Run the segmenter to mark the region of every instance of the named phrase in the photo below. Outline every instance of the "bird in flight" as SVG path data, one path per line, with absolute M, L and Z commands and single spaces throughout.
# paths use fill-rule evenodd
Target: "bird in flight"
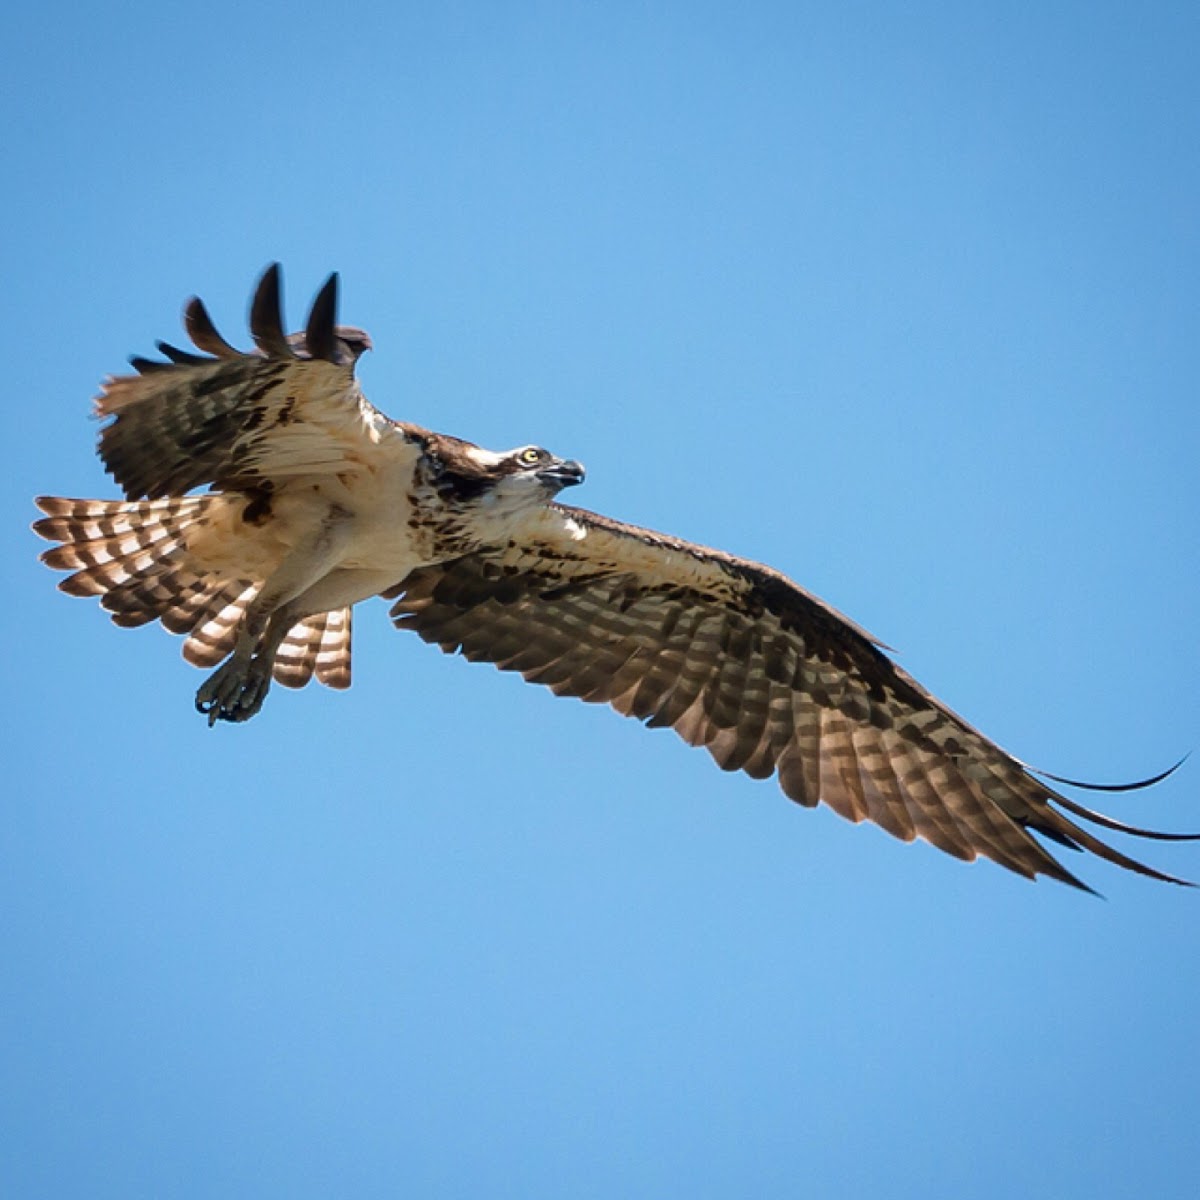
M 108 378 L 96 402 L 100 457 L 127 499 L 112 501 L 40 496 L 36 533 L 59 544 L 41 556 L 49 567 L 73 572 L 58 585 L 70 595 L 97 597 L 121 627 L 154 622 L 185 636 L 186 660 L 213 670 L 196 693 L 196 708 L 212 723 L 246 721 L 259 711 L 271 685 L 349 687 L 353 605 L 378 594 L 392 601 L 391 620 L 444 650 L 514 671 L 560 695 L 601 703 L 706 749 L 722 769 L 777 779 L 785 795 L 805 806 L 823 801 L 851 821 L 870 820 L 906 842 L 918 837 L 963 860 L 984 856 L 1030 879 L 1041 874 L 1086 889 L 1034 835 L 1159 880 L 1185 882 L 1131 858 L 1090 832 L 1088 824 L 1144 838 L 1190 838 L 1130 826 L 1077 803 L 1049 783 L 1092 786 L 1032 771 L 950 710 L 904 671 L 866 631 L 778 572 L 761 564 L 558 503 L 555 496 L 585 479 L 582 465 L 533 444 L 499 452 L 387 417 L 366 400 L 355 377 L 356 362 L 372 342 L 363 330 L 337 325 L 338 276 L 332 274 L 315 298 L 302 333 L 285 334 L 278 264 L 261 276 L 248 321 L 256 349 L 239 352 L 221 336 L 198 297 L 185 306 L 185 328 L 200 354 L 158 342 L 164 361 L 133 357 L 134 374 Z M 1128 790 L 1156 783 L 1160 777 L 1098 790 Z

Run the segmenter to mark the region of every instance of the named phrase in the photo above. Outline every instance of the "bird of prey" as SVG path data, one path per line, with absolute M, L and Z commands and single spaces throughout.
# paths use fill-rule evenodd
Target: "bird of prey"
M 372 345 L 365 332 L 336 324 L 338 277 L 332 274 L 315 298 L 303 333 L 285 334 L 279 266 L 270 266 L 257 285 L 248 319 L 255 350 L 239 352 L 220 335 L 198 297 L 185 306 L 185 328 L 200 354 L 158 342 L 166 361 L 131 358 L 135 374 L 108 378 L 96 402 L 100 457 L 127 499 L 114 501 L 41 497 L 36 533 L 60 544 L 42 554 L 49 567 L 73 572 L 58 586 L 71 595 L 96 596 L 121 627 L 157 621 L 185 638 L 184 658 L 213 671 L 197 691 L 196 707 L 209 721 L 244 722 L 259 711 L 272 681 L 298 688 L 313 678 L 335 689 L 350 685 L 352 608 L 376 594 L 392 600 L 392 622 L 444 650 L 513 670 L 561 695 L 602 703 L 708 750 L 719 766 L 761 779 L 775 774 L 785 795 L 805 806 L 826 803 L 851 821 L 871 820 L 906 842 L 918 837 L 963 860 L 985 857 L 1028 878 L 1044 875 L 1085 888 L 1034 835 L 1163 881 L 1180 882 L 1103 842 L 1080 821 L 1142 837 L 1187 838 L 1135 828 L 1088 809 L 1049 785 L 1074 782 L 1032 771 L 955 714 L 899 667 L 869 633 L 770 567 L 555 502 L 558 492 L 583 482 L 583 466 L 532 444 L 499 453 L 385 416 L 366 400 L 355 377 L 356 360 Z

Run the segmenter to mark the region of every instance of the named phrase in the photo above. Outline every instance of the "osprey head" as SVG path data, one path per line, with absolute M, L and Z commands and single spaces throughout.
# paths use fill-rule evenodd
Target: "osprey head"
M 564 488 L 581 483 L 585 476 L 584 467 L 576 461 L 563 459 L 538 446 L 529 445 L 502 452 L 495 452 L 443 435 L 435 435 L 425 447 L 434 471 L 434 485 L 446 501 L 473 504 L 493 510 L 504 509 L 514 510 L 547 502 Z
M 582 483 L 585 477 L 585 471 L 581 463 L 575 460 L 563 460 L 541 447 L 529 445 L 511 451 L 501 457 L 500 465 L 505 472 L 497 482 L 497 486 L 504 486 L 506 479 L 513 488 L 536 487 L 548 492 L 551 497 L 564 488 Z

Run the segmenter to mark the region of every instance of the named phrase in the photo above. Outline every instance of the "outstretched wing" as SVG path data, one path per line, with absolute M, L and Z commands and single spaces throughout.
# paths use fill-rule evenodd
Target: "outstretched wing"
M 263 487 L 275 479 L 352 469 L 356 456 L 401 429 L 366 402 L 354 377 L 355 361 L 371 343 L 363 331 L 336 326 L 338 276 L 332 274 L 314 301 L 304 333 L 285 336 L 280 297 L 280 268 L 275 263 L 262 275 L 251 305 L 250 328 L 257 349 L 240 353 L 220 336 L 202 302 L 194 297 L 185 307 L 185 326 L 200 355 L 158 342 L 168 362 L 131 358 L 137 374 L 108 379 L 95 404 L 96 416 L 112 419 L 99 436 L 99 456 L 129 499 L 177 496 L 207 484 L 220 489 Z
M 891 660 L 866 632 L 770 568 L 570 508 L 552 505 L 532 517 L 521 538 L 496 554 L 476 554 L 417 571 L 392 592 L 394 622 L 447 651 L 514 671 L 563 695 L 604 703 L 653 727 L 671 727 L 691 745 L 704 746 L 722 768 L 764 778 L 775 773 L 786 796 L 809 807 L 823 801 L 852 821 L 872 820 L 906 842 L 918 836 L 963 860 L 983 855 L 1028 878 L 1043 874 L 1083 887 L 1030 832 L 1155 878 L 1179 882 L 1106 845 L 1059 810 L 1142 836 L 1171 837 L 1120 825 L 1063 797 L 934 698 Z

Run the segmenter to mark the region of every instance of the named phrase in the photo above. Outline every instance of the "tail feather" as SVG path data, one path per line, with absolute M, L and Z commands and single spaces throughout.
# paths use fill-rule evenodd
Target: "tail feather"
M 49 568 L 61 570 L 96 569 L 112 563 L 114 559 L 137 554 L 152 549 L 157 553 L 167 548 L 162 545 L 165 539 L 174 536 L 162 526 L 151 529 L 110 537 L 102 537 L 61 545 L 44 552 L 40 558 Z M 62 536 L 48 531 L 46 527 L 59 526 L 56 518 L 38 522 L 38 531 L 44 536 Z
M 40 497 L 35 501 L 45 515 L 34 524 L 35 533 L 59 544 L 44 552 L 41 560 L 53 569 L 73 572 L 58 584 L 67 594 L 97 597 L 117 625 L 130 628 L 159 620 L 168 631 L 187 636 L 182 650 L 186 660 L 199 667 L 215 667 L 233 651 L 239 624 L 260 586 L 254 580 L 199 574 L 187 557 L 188 532 L 221 497 L 207 495 L 131 502 Z M 312 616 L 292 629 L 280 649 L 274 669 L 275 679 L 288 686 L 301 687 L 315 676 L 320 682 L 336 689 L 350 686 L 350 608 Z
M 120 624 L 140 624 L 155 618 L 154 599 L 144 594 L 144 585 L 156 577 L 196 578 L 189 572 L 181 571 L 179 562 L 186 528 L 202 514 L 207 497 L 160 500 L 138 504 L 39 497 L 36 504 L 48 515 L 33 524 L 34 531 L 44 538 L 63 543 L 43 553 L 42 560 L 51 568 L 75 572 L 59 583 L 60 589 L 71 595 L 98 596 Z
M 226 582 L 209 593 L 207 604 L 199 611 L 193 628 L 183 647 L 183 657 L 197 667 L 209 667 L 217 665 L 234 649 L 238 626 L 255 594 L 256 586 L 244 579 L 232 582 Z
M 126 580 L 109 588 L 100 598 L 101 606 L 112 614 L 113 622 L 123 627 L 135 627 L 162 619 L 165 612 L 172 612 L 205 585 L 204 581 L 194 574 L 166 559 L 156 559 L 143 566 Z
M 182 635 L 190 634 L 195 627 L 201 615 L 207 608 L 215 594 L 225 586 L 223 581 L 214 582 L 198 581 L 190 586 L 181 590 L 169 607 L 164 610 L 159 618 L 166 629 L 172 633 Z
M 277 652 L 273 672 L 275 680 L 286 687 L 301 688 L 314 677 L 327 686 L 342 689 L 350 686 L 351 609 L 347 608 L 313 615 L 291 629 Z
M 346 607 L 326 614 L 324 632 L 318 652 L 315 671 L 319 682 L 334 689 L 347 689 L 351 682 L 352 608 Z
M 273 666 L 273 678 L 282 685 L 291 688 L 300 688 L 309 682 L 314 673 L 317 656 L 324 632 L 325 613 L 309 617 L 293 626 L 278 648 Z
M 35 522 L 33 528 L 41 537 L 64 544 L 45 552 L 41 559 L 55 569 L 97 567 L 134 556 L 166 538 L 176 541 L 185 527 L 201 515 L 209 497 L 171 498 L 134 504 L 117 501 L 92 501 L 43 496 L 36 498 L 35 503 L 47 515 Z

